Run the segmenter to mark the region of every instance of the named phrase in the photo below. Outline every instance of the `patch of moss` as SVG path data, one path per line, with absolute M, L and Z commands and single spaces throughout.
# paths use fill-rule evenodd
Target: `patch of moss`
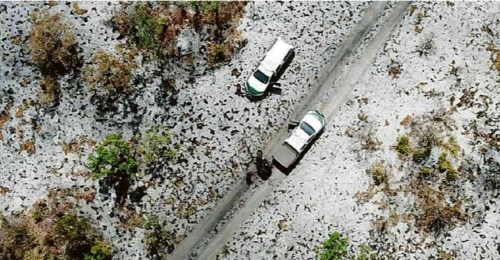
M 409 138 L 406 136 L 400 136 L 399 138 L 398 136 L 397 142 L 395 148 L 397 152 L 401 155 L 405 156 L 410 154 L 411 150 L 409 142 Z
M 454 169 L 451 163 L 447 158 L 447 156 L 448 156 L 446 152 L 442 152 L 438 159 L 438 168 L 440 172 L 446 172 L 446 180 L 449 181 L 453 181 L 457 179 L 457 172 L 455 168 Z

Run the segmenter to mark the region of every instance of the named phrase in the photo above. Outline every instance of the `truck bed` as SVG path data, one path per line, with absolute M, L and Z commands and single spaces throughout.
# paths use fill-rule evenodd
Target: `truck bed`
M 294 162 L 299 155 L 289 146 L 287 144 L 283 143 L 284 144 L 280 145 L 273 155 L 274 160 L 276 161 L 282 166 L 286 168 L 290 167 Z

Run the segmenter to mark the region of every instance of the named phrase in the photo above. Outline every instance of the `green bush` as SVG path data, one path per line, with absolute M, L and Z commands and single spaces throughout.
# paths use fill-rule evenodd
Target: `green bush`
M 134 178 L 137 168 L 137 163 L 132 153 L 131 146 L 122 139 L 121 135 L 117 134 L 112 134 L 107 136 L 104 140 L 96 149 L 94 153 L 89 156 L 89 168 L 91 171 L 94 179 L 98 179 L 104 177 L 117 177 L 121 178 L 124 177 L 130 179 Z
M 144 135 L 141 139 L 140 144 L 138 148 L 138 153 L 141 157 L 141 162 L 148 164 L 158 161 L 158 159 L 165 157 L 165 158 L 170 159 L 174 158 L 176 155 L 175 151 L 169 148 L 169 144 L 172 134 L 165 126 L 159 125 L 154 125 L 146 131 Z
M 347 238 L 343 238 L 341 234 L 337 232 L 333 232 L 335 233 L 330 234 L 329 238 L 325 241 L 323 242 L 323 246 L 322 251 L 320 255 L 320 260 L 337 260 L 342 259 L 347 256 L 348 252 L 348 240 Z
M 163 53 L 163 46 L 166 35 L 165 35 L 168 21 L 167 17 L 162 13 L 160 8 L 153 8 L 152 2 L 139 2 L 134 4 L 133 9 L 125 8 L 111 19 L 111 26 L 115 29 L 119 31 L 122 37 L 129 36 L 129 39 L 141 50 L 148 54 L 147 56 L 154 59 L 159 58 Z
M 409 138 L 406 136 L 401 136 L 399 137 L 398 137 L 396 146 L 395 147 L 396 151 L 401 155 L 405 156 L 409 154 L 410 154 L 411 151 L 409 143 Z

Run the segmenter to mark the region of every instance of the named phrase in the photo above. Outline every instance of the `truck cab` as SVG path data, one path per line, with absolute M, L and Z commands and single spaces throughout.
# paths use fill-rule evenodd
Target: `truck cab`
M 251 97 L 259 97 L 264 95 L 271 84 L 273 80 L 275 80 L 279 74 L 281 74 L 285 64 L 290 61 L 293 56 L 294 47 L 284 42 L 281 38 L 277 38 L 277 39 L 273 45 L 259 65 L 257 69 L 250 75 L 245 85 L 247 93 Z

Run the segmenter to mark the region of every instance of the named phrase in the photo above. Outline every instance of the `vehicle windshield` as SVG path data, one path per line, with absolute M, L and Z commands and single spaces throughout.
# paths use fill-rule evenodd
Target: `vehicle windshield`
M 285 141 L 284 145 L 297 156 L 298 155 L 298 151 L 295 150 L 291 145 L 286 142 Z
M 311 126 L 304 122 L 303 121 L 300 125 L 300 128 L 304 131 L 309 135 L 311 136 L 312 135 L 316 132 L 315 131 Z
M 264 74 L 264 73 L 259 70 L 258 70 L 253 74 L 255 78 L 256 78 L 261 82 L 265 84 L 268 83 L 269 79 L 269 77 Z

